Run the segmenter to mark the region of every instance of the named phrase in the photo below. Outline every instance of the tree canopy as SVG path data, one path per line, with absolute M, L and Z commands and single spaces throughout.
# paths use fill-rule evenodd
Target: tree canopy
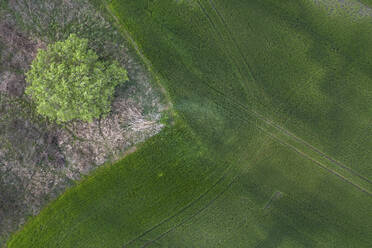
M 65 41 L 60 41 L 50 45 L 44 50 L 40 50 L 31 65 L 30 69 L 26 74 L 27 87 L 26 92 L 36 103 L 38 113 L 56 122 L 61 123 L 75 120 L 90 121 L 101 116 L 107 115 L 111 108 L 111 102 L 114 92 L 116 86 L 128 80 L 127 71 L 116 62 L 109 62 L 101 61 L 99 57 L 93 50 L 89 49 L 87 39 L 79 38 L 75 34 L 71 34 Z

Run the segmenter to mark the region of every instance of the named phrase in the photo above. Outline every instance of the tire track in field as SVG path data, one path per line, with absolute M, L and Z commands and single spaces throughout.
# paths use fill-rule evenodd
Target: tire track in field
M 330 162 L 339 167 L 346 170 L 352 174 L 358 177 L 362 180 L 372 185 L 372 181 L 358 172 L 341 162 L 326 154 L 319 149 L 302 139 L 286 129 L 271 120 L 264 117 L 263 115 L 252 109 L 248 109 L 248 108 L 245 104 L 239 103 L 239 104 L 248 111 L 254 114 L 257 118 L 280 131 L 289 137 L 293 138 L 295 140 L 299 143 L 307 147 L 329 161 Z M 213 0 L 209 0 L 210 5 L 219 17 L 221 22 L 225 27 L 227 31 L 230 38 L 233 42 L 238 51 L 242 51 L 241 50 L 237 42 L 227 24 L 223 16 L 218 9 L 215 4 Z M 198 3 L 202 10 L 204 14 L 205 14 L 215 30 L 219 30 L 218 29 L 215 24 L 207 13 L 204 7 L 203 8 L 198 0 Z M 239 52 L 240 56 L 246 67 L 251 72 L 251 68 L 242 53 L 243 52 Z M 256 80 L 252 73 L 249 73 L 254 81 Z M 238 67 L 238 66 L 235 62 L 235 66 Z M 219 32 L 220 36 L 223 35 Z
M 228 174 L 232 168 L 231 164 L 226 170 L 226 171 L 212 186 L 199 196 L 195 199 L 190 202 L 185 206 L 179 210 L 175 213 L 169 216 L 153 226 L 137 236 L 122 246 L 122 248 L 129 248 L 130 245 L 144 237 L 144 236 L 157 228 L 163 224 L 170 221 L 171 220 L 178 216 L 191 207 L 199 201 L 210 192 L 225 180 Z
M 233 179 L 226 187 L 224 190 L 223 190 L 218 194 L 202 208 L 200 209 L 190 216 L 184 219 L 179 223 L 170 228 L 166 231 L 158 236 L 154 239 L 149 241 L 142 246 L 142 248 L 148 247 L 149 245 L 153 244 L 167 235 L 179 227 L 187 223 L 187 222 L 203 212 L 217 201 L 221 196 L 227 192 L 236 181 L 238 181 L 241 174 L 237 174 Z M 267 142 L 266 141 L 262 146 L 256 153 L 253 157 L 257 157 L 260 153 L 265 147 Z M 265 139 L 265 141 L 269 140 Z
M 273 134 L 261 126 L 256 124 L 256 123 L 252 120 L 247 119 L 242 116 L 235 115 L 239 118 L 244 122 L 248 123 L 252 123 L 254 124 L 256 128 L 260 130 L 279 143 L 292 149 L 297 153 L 302 156 L 310 160 L 315 163 L 318 167 L 322 168 L 346 182 L 354 186 L 363 192 L 369 195 L 370 196 L 372 196 L 372 193 L 368 190 L 357 184 L 353 182 L 341 174 L 329 168 L 325 165 L 299 149 L 293 145 L 292 145 Z M 222 92 L 218 90 L 206 83 L 204 83 L 205 85 L 211 89 L 219 94 L 228 101 L 230 101 L 235 108 L 238 106 L 243 107 L 243 109 L 247 111 L 245 112 L 250 112 L 250 110 L 243 104 L 234 100 L 227 96 Z M 221 107 L 226 109 L 226 111 L 230 111 L 231 112 L 232 111 L 223 105 L 220 105 Z M 278 131 L 282 133 L 280 130 Z
M 303 152 L 294 146 L 284 141 L 275 135 L 260 126 L 256 125 L 256 129 L 257 128 L 268 135 L 272 139 L 284 146 L 289 147 L 297 153 L 303 157 L 308 159 L 319 167 L 338 177 L 342 180 L 351 185 L 372 197 L 372 193 L 366 189 L 344 177 L 344 176 L 337 172 L 327 167 L 327 166 Z M 208 208 L 230 188 L 232 184 L 238 180 L 239 176 L 238 174 L 228 185 L 224 190 L 223 190 L 215 197 L 203 207 L 190 216 L 184 219 L 155 238 L 147 242 L 141 247 L 144 248 L 148 247 L 161 239 L 177 228 L 183 225 L 190 220 L 203 212 Z M 264 207 L 263 209 L 267 209 L 272 201 L 276 199 L 272 199 L 280 197 L 282 194 L 281 192 L 277 191 L 270 199 L 268 203 Z M 216 89 L 205 83 L 208 87 L 222 94 L 225 98 L 229 100 L 229 97 L 225 96 L 222 92 L 220 92 Z M 248 123 L 254 122 L 243 117 L 239 117 L 242 121 Z M 232 111 L 227 108 L 222 106 L 221 106 L 228 111 Z
M 154 239 L 149 241 L 142 246 L 142 248 L 148 247 L 149 245 L 153 244 L 180 226 L 184 225 L 187 222 L 203 212 L 208 208 L 215 202 L 225 193 L 231 188 L 231 187 L 239 178 L 244 172 L 243 173 L 237 174 L 232 180 L 225 188 L 203 207 L 196 211 L 195 213 L 188 217 L 183 219 L 180 223 L 178 223 L 163 233 L 158 236 Z M 255 155 L 251 156 L 253 157 L 257 157 L 265 147 L 267 143 L 268 140 L 270 140 L 270 137 L 266 138 L 265 137 L 265 141 L 261 148 L 256 151 Z
M 154 239 L 146 242 L 142 247 L 147 247 L 150 245 L 155 243 L 166 235 L 174 230 L 178 227 L 184 225 L 188 221 L 203 212 L 208 208 L 226 192 L 230 189 L 232 185 L 236 182 L 243 173 L 238 166 L 238 170 L 233 178 L 219 193 L 203 206 L 196 210 L 193 214 L 188 217 L 186 217 L 176 224 L 158 236 Z M 141 241 L 144 237 L 146 235 L 158 227 L 174 218 L 178 216 L 188 209 L 197 202 L 203 198 L 226 179 L 228 173 L 234 168 L 231 164 L 226 170 L 226 171 L 218 181 L 210 188 L 205 192 L 197 198 L 188 204 L 183 208 L 174 214 L 168 217 L 136 237 L 123 246 L 122 248 L 129 248 L 129 244 L 130 245 L 137 241 Z M 260 153 L 265 147 L 265 143 L 261 148 L 257 150 L 255 154 L 251 157 L 257 157 Z M 238 163 L 242 164 L 243 157 L 238 158 Z M 270 140 L 270 137 L 264 140 Z
M 258 125 L 255 125 L 256 128 L 267 134 L 270 137 L 282 145 L 290 148 L 303 157 L 308 159 L 313 162 L 319 167 L 324 169 L 334 175 L 338 177 L 344 181 L 357 188 L 361 191 L 365 193 L 370 196 L 372 196 L 372 192 L 353 182 L 341 174 L 329 168 L 325 165 L 299 149 L 293 145 L 292 145 L 273 134 L 264 128 Z M 253 123 L 255 124 L 254 121 L 245 118 L 241 116 L 237 118 L 239 118 L 244 122 L 249 123 Z M 218 91 L 212 87 L 208 85 L 212 90 Z M 222 107 L 229 111 L 229 109 L 223 106 L 220 107 Z M 226 99 L 230 99 L 229 98 L 225 96 Z M 222 94 L 224 93 L 219 93 Z
M 318 154 L 322 157 L 326 159 L 330 162 L 348 171 L 352 174 L 358 177 L 364 181 L 372 185 L 372 181 L 366 177 L 365 177 L 356 171 L 335 159 L 328 155 L 309 143 L 305 141 L 288 130 L 268 119 L 254 110 L 250 109 L 245 105 L 241 103 L 237 103 L 248 112 L 250 112 L 254 114 L 258 119 L 275 128 L 287 136 L 292 138 L 298 142 L 299 143 L 307 147 Z
M 333 158 L 327 155 L 315 147 L 300 138 L 284 128 L 270 120 L 266 118 L 261 114 L 254 110 L 248 107 L 244 104 L 239 101 L 235 100 L 233 96 L 229 96 L 217 89 L 213 87 L 207 83 L 203 82 L 207 86 L 218 93 L 223 97 L 235 105 L 240 107 L 246 112 L 251 114 L 259 120 L 274 128 L 283 134 L 294 139 L 299 143 L 309 148 L 326 159 L 333 164 L 348 171 L 352 174 L 356 176 L 370 184 L 372 184 L 372 181 L 365 177 Z M 270 136 L 280 143 L 280 144 L 288 146 L 293 149 L 299 154 L 309 159 L 315 163 L 315 164 L 352 185 L 356 187 L 363 192 L 367 193 L 368 195 L 372 196 L 372 193 L 361 186 L 351 181 L 345 177 L 341 174 L 329 168 L 325 165 L 300 150 L 296 147 L 284 141 L 270 132 L 261 127 L 262 126 L 255 125 L 256 127 Z M 218 29 L 216 25 L 208 14 L 205 8 L 201 4 L 199 0 L 197 2 L 202 11 L 206 16 L 213 28 L 219 35 L 222 41 L 225 41 L 221 33 Z M 231 111 L 224 106 L 220 105 L 228 111 Z M 228 28 L 226 22 L 224 21 L 227 30 Z M 221 14 L 218 15 L 223 18 Z M 236 68 L 239 66 L 235 64 Z M 245 118 L 244 120 L 246 123 L 247 121 Z M 236 48 L 240 51 L 239 47 Z M 252 76 L 253 80 L 256 79 Z M 249 65 L 247 68 L 250 69 Z M 248 122 L 253 122 L 251 121 L 248 120 Z M 232 35 L 230 30 L 230 35 Z M 216 11 L 217 9 L 214 7 Z
M 251 67 L 244 56 L 243 55 L 242 50 L 238 44 L 238 43 L 234 37 L 229 27 L 228 26 L 226 21 L 218 9 L 217 9 L 215 4 L 213 0 L 209 0 L 209 2 L 212 8 L 213 8 L 220 19 L 221 23 L 224 25 L 226 30 L 227 30 L 229 38 L 230 38 L 239 52 L 239 54 L 248 70 L 248 72 L 254 81 L 256 81 L 256 79 L 253 75 Z M 248 26 L 252 31 L 253 29 L 248 22 Z
M 270 136 L 278 142 L 283 145 L 289 147 L 295 151 L 295 152 L 308 159 L 315 163 L 319 167 L 324 169 L 336 176 L 340 178 L 344 181 L 354 186 L 363 192 L 369 195 L 370 196 L 372 196 L 372 193 L 368 190 L 357 184 L 348 179 L 341 174 L 327 167 L 327 166 L 315 159 L 310 156 L 287 142 L 283 141 L 275 135 L 263 129 L 260 128 L 262 127 L 257 127 L 259 128 Z
M 227 58 L 229 59 L 232 65 L 235 65 L 235 67 L 238 71 L 236 76 L 242 80 L 240 81 L 239 81 L 244 90 L 245 94 L 248 94 L 248 90 L 246 89 L 246 85 L 241 83 L 241 81 L 247 80 L 248 79 L 244 79 L 242 69 L 239 65 L 239 64 L 229 50 L 229 46 L 226 46 L 227 42 L 224 36 L 220 30 L 215 24 L 210 16 L 209 16 L 207 11 L 200 2 L 200 0 L 197 0 L 196 2 L 201 10 L 208 20 L 214 31 L 219 37 L 220 41 L 224 48 L 223 53 L 225 53 Z
M 239 54 L 243 61 L 243 63 L 240 63 L 235 60 L 233 55 L 227 51 L 232 47 L 230 46 L 224 46 L 226 50 L 224 52 L 230 59 L 233 65 L 238 69 L 239 73 L 238 77 L 242 79 L 243 80 L 239 82 L 242 87 L 244 90 L 247 97 L 249 91 L 246 86 L 242 81 L 249 83 L 249 78 L 245 78 L 244 73 L 242 73 L 242 68 L 241 70 L 240 64 L 245 64 L 246 66 L 247 71 L 255 83 L 256 79 L 251 72 L 251 68 L 245 58 L 242 54 L 241 50 L 238 44 L 234 38 L 224 19 L 220 13 L 214 5 L 212 1 L 211 3 L 212 7 L 215 11 L 220 19 L 222 19 L 222 22 L 228 31 L 228 35 L 227 36 L 232 40 L 233 44 L 232 46 L 236 47 Z M 212 18 L 208 15 L 207 10 L 201 5 L 200 0 L 196 0 L 203 13 L 207 18 L 215 31 L 220 37 L 220 39 L 223 43 L 227 42 L 219 28 L 218 29 L 216 25 L 213 21 Z M 255 111 L 251 109 L 250 109 L 242 104 L 240 104 L 247 108 L 248 111 L 253 112 Z M 251 30 L 252 28 L 253 31 L 253 28 L 248 24 Z M 234 98 L 234 95 L 230 97 Z
M 225 188 L 210 201 L 204 206 L 197 211 L 195 213 L 188 217 L 183 219 L 183 220 L 167 230 L 154 239 L 144 244 L 141 248 L 143 248 L 147 247 L 155 242 L 159 240 L 180 226 L 184 225 L 184 224 L 190 220 L 203 212 L 208 208 L 215 202 L 225 193 L 230 189 L 234 182 L 235 183 L 237 181 L 240 175 L 238 175 L 233 178 L 233 179 Z
M 363 180 L 364 180 L 369 183 L 372 184 L 372 180 L 369 179 L 365 177 L 339 161 L 326 154 L 320 150 L 309 143 L 305 141 L 281 126 L 266 118 L 266 119 L 265 122 L 273 126 L 287 134 L 287 135 L 292 137 L 300 143 L 304 145 L 309 148 L 323 157 L 336 164 L 342 168 L 357 176 Z M 231 31 L 227 24 L 226 20 L 225 19 L 216 6 L 216 5 L 213 0 L 209 0 L 209 2 L 212 7 L 220 18 L 221 21 L 225 27 L 239 52 L 241 49 L 238 44 Z M 241 56 L 246 65 L 248 70 L 252 70 L 251 69 L 248 63 L 242 53 L 239 53 Z M 253 110 L 252 111 L 255 115 L 260 116 L 260 118 L 264 119 L 265 117 L 262 115 Z M 251 30 L 253 28 L 251 27 L 248 22 L 248 26 L 249 26 Z M 254 77 L 252 77 L 255 81 L 256 81 Z

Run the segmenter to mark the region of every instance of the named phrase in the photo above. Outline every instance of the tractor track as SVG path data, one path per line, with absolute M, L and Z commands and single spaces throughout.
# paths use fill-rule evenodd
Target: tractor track
M 209 207 L 225 193 L 229 189 L 230 189 L 233 184 L 234 183 L 238 180 L 239 176 L 240 175 L 236 175 L 230 183 L 210 201 L 208 203 L 193 214 L 187 218 L 185 218 L 180 222 L 169 229 L 154 239 L 146 243 L 141 247 L 143 248 L 147 247 L 153 243 L 159 240 L 174 230 L 180 226 L 184 225 L 187 222 L 198 215 L 204 211 Z
M 260 120 L 273 127 L 280 131 L 289 137 L 293 138 L 295 140 L 299 143 L 307 147 L 318 154 L 332 163 L 358 177 L 364 181 L 372 185 L 372 181 L 351 168 L 343 163 L 326 154 L 319 149 L 302 139 L 286 129 L 271 120 L 266 118 L 261 114 L 254 110 L 248 108 L 245 104 L 235 101 L 239 105 L 243 108 L 250 112 L 254 115 Z M 226 22 L 224 18 L 220 12 L 217 8 L 213 0 L 208 0 L 211 6 L 219 17 L 221 22 L 225 27 L 231 39 L 235 45 L 239 52 L 241 50 Z M 202 10 L 202 11 L 206 16 L 213 27 L 213 29 L 217 31 L 218 29 L 216 25 L 208 14 L 205 8 L 201 4 L 198 0 L 198 4 Z M 246 65 L 248 70 L 251 71 L 251 68 L 242 54 L 243 53 L 239 53 L 243 60 L 245 65 Z M 255 77 L 253 77 L 252 73 L 249 73 L 254 81 L 256 81 Z M 217 32 L 222 36 L 221 32 Z M 235 61 L 235 66 L 238 67 L 236 63 Z
M 131 246 L 130 245 L 144 237 L 144 236 L 157 228 L 162 225 L 170 221 L 184 212 L 194 205 L 220 184 L 226 179 L 227 175 L 231 170 L 232 169 L 231 164 L 226 170 L 224 174 L 209 188 L 195 199 L 190 202 L 185 206 L 179 210 L 175 213 L 169 216 L 153 226 L 137 236 L 122 246 L 122 248 L 128 248 Z
M 251 123 L 255 124 L 255 127 L 266 134 L 279 143 L 284 146 L 286 146 L 290 148 L 303 157 L 304 157 L 310 160 L 315 163 L 318 167 L 322 168 L 346 182 L 354 186 L 363 192 L 369 195 L 370 196 L 372 196 L 372 193 L 368 190 L 357 184 L 346 178 L 346 177 L 339 173 L 331 169 L 327 166 L 315 159 L 310 156 L 296 147 L 284 141 L 280 138 L 268 131 L 264 128 L 262 126 L 258 125 L 252 120 L 247 119 L 241 116 L 238 117 L 239 119 L 247 123 Z M 231 99 L 218 90 L 212 87 L 206 83 L 203 83 L 208 87 L 222 95 L 225 99 L 230 100 L 230 102 L 234 103 L 235 101 Z M 228 111 L 232 111 L 225 107 L 221 105 L 220 104 L 221 107 L 226 109 Z M 283 134 L 282 130 L 278 130 L 279 132 Z M 234 107 L 238 106 L 240 105 L 234 105 L 236 106 Z M 248 112 L 248 110 L 245 111 Z M 261 118 L 256 118 L 259 119 Z

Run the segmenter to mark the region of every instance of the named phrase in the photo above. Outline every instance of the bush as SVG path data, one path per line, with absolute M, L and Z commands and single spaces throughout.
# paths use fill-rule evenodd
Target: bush
M 94 118 L 106 115 L 111 110 L 111 100 L 116 86 L 128 80 L 127 71 L 116 62 L 110 63 L 101 61 L 95 52 L 88 48 L 88 40 L 79 38 L 75 34 L 71 34 L 67 40 L 49 45 L 46 50 L 40 50 L 31 65 L 31 69 L 26 74 L 26 80 L 28 84 L 26 92 L 36 103 L 38 113 L 50 119 L 59 123 L 75 120 L 90 121 Z

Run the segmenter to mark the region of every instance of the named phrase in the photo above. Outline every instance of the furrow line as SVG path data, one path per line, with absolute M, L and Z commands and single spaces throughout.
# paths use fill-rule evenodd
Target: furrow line
M 334 175 L 340 178 L 344 181 L 354 186 L 363 192 L 369 194 L 367 195 L 372 196 L 372 193 L 368 190 L 357 184 L 353 182 L 341 174 L 331 169 L 317 160 L 313 158 L 296 147 L 284 141 L 261 126 L 255 124 L 252 120 L 248 120 L 241 116 L 239 118 L 243 121 L 249 123 L 254 123 L 256 128 L 257 128 L 268 135 L 279 143 L 292 149 L 297 153 L 302 156 L 310 160 L 316 164 L 317 166 L 322 168 Z M 217 92 L 227 99 L 233 103 L 236 102 L 223 94 L 223 93 L 212 87 L 209 84 L 205 83 L 203 83 L 213 90 Z M 227 111 L 232 111 L 223 106 Z
M 269 125 L 279 130 L 288 136 L 293 138 L 293 139 L 317 153 L 321 156 L 328 160 L 332 163 L 344 169 L 368 183 L 372 185 L 372 180 L 362 175 L 348 166 L 341 162 L 326 154 L 319 149 L 302 139 L 286 129 L 279 125 L 273 122 L 272 120 L 268 119 L 261 114 L 256 111 L 249 108 L 244 104 L 238 102 L 239 105 L 248 111 L 252 113 L 259 119 Z M 231 31 L 228 26 L 223 16 L 218 9 L 215 4 L 213 0 L 208 0 L 211 6 L 219 17 L 230 37 L 233 42 L 238 50 L 238 51 L 242 51 L 241 50 L 237 42 L 233 36 Z M 251 68 L 241 52 L 239 52 L 240 56 L 241 56 L 244 63 L 249 71 L 251 71 Z M 255 77 L 250 73 L 254 81 L 256 81 Z M 215 23 L 213 28 L 216 28 Z M 208 15 L 208 19 L 212 19 L 209 17 Z M 204 13 L 206 14 L 204 9 Z
M 239 177 L 239 175 L 238 175 L 233 178 L 233 179 L 226 187 L 223 191 L 222 191 L 202 208 L 197 211 L 192 215 L 187 218 L 186 218 L 179 223 L 175 225 L 174 226 L 154 239 L 144 244 L 142 247 L 143 248 L 147 247 L 153 243 L 159 240 L 174 230 L 180 226 L 184 225 L 186 222 L 190 220 L 204 211 L 209 207 L 228 190 Z
M 205 196 L 210 192 L 218 185 L 223 182 L 231 168 L 231 164 L 226 170 L 226 171 L 212 186 L 199 196 L 195 199 L 193 200 L 174 214 L 164 219 L 139 235 L 122 246 L 123 248 L 127 248 L 132 244 L 143 237 L 147 234 L 156 229 L 156 228 L 178 216 L 191 207 Z

